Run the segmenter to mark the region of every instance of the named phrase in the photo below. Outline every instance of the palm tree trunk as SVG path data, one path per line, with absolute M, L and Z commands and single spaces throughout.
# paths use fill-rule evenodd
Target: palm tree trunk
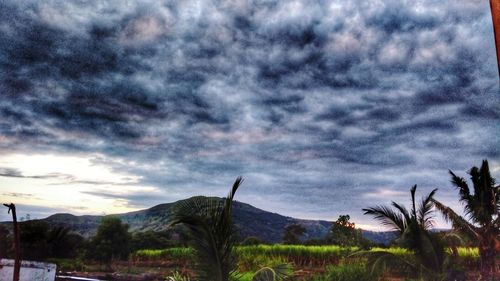
M 480 243 L 479 253 L 480 251 L 481 265 L 481 281 L 488 281 L 492 280 L 493 276 L 495 276 L 496 270 L 496 257 L 497 253 L 495 247 L 495 237 L 488 237 Z

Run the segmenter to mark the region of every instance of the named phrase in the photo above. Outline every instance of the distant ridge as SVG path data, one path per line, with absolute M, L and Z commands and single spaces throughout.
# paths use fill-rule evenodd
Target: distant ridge
M 262 210 L 246 203 L 235 201 L 233 204 L 233 220 L 240 233 L 242 238 L 253 236 L 258 237 L 263 240 L 274 243 L 281 242 L 283 235 L 284 228 L 290 224 L 300 224 L 306 228 L 306 233 L 303 239 L 316 239 L 325 237 L 331 227 L 332 222 L 321 220 L 308 220 L 293 218 Z M 141 231 L 160 231 L 166 229 L 173 207 L 183 200 L 175 202 L 156 205 L 148 209 L 119 214 L 112 215 L 120 218 L 123 222 L 128 224 L 130 231 L 134 232 Z M 101 220 L 105 216 L 97 216 L 89 215 L 77 216 L 66 213 L 58 213 L 41 220 L 48 223 L 52 226 L 63 226 L 85 237 L 89 237 L 95 234 Z M 395 235 L 390 232 L 363 231 L 364 236 L 374 242 L 387 244 Z M 212 197 L 215 199 L 222 200 L 222 198 Z

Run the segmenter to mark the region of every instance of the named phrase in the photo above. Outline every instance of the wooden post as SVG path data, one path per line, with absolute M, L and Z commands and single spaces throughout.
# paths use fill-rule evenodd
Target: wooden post
M 15 206 L 12 202 L 11 204 L 5 204 L 3 205 L 9 208 L 8 212 L 10 213 L 12 210 L 14 238 L 15 252 L 15 259 L 13 277 L 13 281 L 19 281 L 20 277 L 20 266 L 21 268 L 20 260 L 21 262 L 20 253 L 20 237 L 19 230 L 17 222 L 16 210 Z
M 495 41 L 496 50 L 497 58 L 497 64 L 499 72 L 499 79 L 500 77 L 500 25 L 500 0 L 490 0 L 490 6 L 492 17 L 493 26 Z

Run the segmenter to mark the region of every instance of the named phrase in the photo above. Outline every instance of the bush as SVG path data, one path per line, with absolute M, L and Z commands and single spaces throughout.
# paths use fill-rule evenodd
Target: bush
M 47 262 L 53 263 L 57 265 L 57 270 L 60 271 L 64 272 L 75 271 L 86 271 L 87 269 L 86 265 L 85 264 L 80 258 L 72 259 L 51 258 L 49 258 L 51 259 L 47 259 Z
M 253 236 L 249 236 L 240 243 L 240 245 L 244 246 L 248 246 L 255 245 L 265 244 L 260 238 Z
M 128 224 L 122 224 L 120 219 L 116 217 L 104 217 L 99 226 L 96 236 L 92 238 L 89 246 L 89 250 L 88 254 L 89 258 L 99 261 L 108 265 L 114 260 L 119 259 L 127 259 L 130 252 L 130 235 L 128 232 Z
M 166 231 L 157 232 L 149 230 L 144 232 L 136 232 L 132 234 L 131 241 L 131 251 L 135 251 L 143 249 L 162 249 L 166 248 L 173 247 L 174 242 L 170 240 L 171 234 Z

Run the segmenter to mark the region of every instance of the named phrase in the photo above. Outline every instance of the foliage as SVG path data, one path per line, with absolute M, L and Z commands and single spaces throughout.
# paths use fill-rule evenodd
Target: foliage
M 331 245 L 321 246 L 287 245 L 277 245 L 265 245 L 239 246 L 235 248 L 235 252 L 238 258 L 238 267 L 241 272 L 250 271 L 255 271 L 264 266 L 273 266 L 286 263 L 292 263 L 299 266 L 311 265 L 316 266 L 320 266 L 332 263 L 337 263 L 342 259 L 359 249 L 355 247 L 343 247 Z M 194 259 L 194 250 L 190 248 L 171 248 L 160 250 L 142 250 L 136 251 L 133 255 L 133 259 L 139 261 L 162 261 L 166 260 L 175 261 L 186 261 L 190 264 Z
M 229 281 L 231 275 L 237 270 L 237 261 L 233 249 L 236 243 L 236 235 L 232 221 L 232 205 L 235 193 L 242 181 L 242 178 L 237 178 L 227 198 L 222 201 L 204 197 L 195 197 L 178 203 L 172 215 L 171 226 L 179 224 L 183 224 L 187 228 L 191 246 L 194 250 L 194 256 L 196 261 L 195 268 L 198 278 L 205 281 Z
M 188 276 L 184 276 L 180 273 L 176 271 L 172 275 L 167 277 L 166 280 L 167 281 L 190 281 L 190 278 Z
M 299 265 L 320 265 L 332 263 L 336 263 L 341 260 L 356 252 L 360 248 L 354 247 L 344 247 L 332 245 L 318 246 L 290 245 L 284 245 L 277 244 L 273 245 L 263 245 L 239 246 L 234 249 L 238 257 L 239 271 L 253 271 L 257 270 L 263 266 L 271 266 L 290 262 Z M 156 249 L 150 250 L 146 249 L 136 251 L 133 255 L 134 259 L 142 261 L 186 260 L 190 261 L 194 259 L 194 251 L 192 248 L 180 247 L 178 248 Z M 478 248 L 458 247 L 459 262 L 467 264 L 476 263 L 479 258 Z M 369 252 L 377 252 L 384 251 L 403 258 L 409 258 L 414 253 L 407 249 L 398 247 L 384 248 L 373 247 Z
M 49 250 L 48 239 L 49 225 L 43 221 L 37 220 L 25 221 L 27 222 L 20 223 L 20 230 L 21 252 L 21 258 L 29 260 L 43 260 L 49 256 Z
M 109 266 L 113 260 L 122 259 L 126 259 L 130 251 L 130 235 L 128 232 L 128 225 L 122 223 L 120 219 L 116 217 L 104 217 L 101 222 L 98 228 L 97 233 L 92 239 L 90 243 L 88 256 L 92 259 L 94 259 L 104 263 Z
M 289 264 L 281 264 L 276 266 L 268 267 L 264 267 L 257 271 L 254 275 L 252 279 L 252 281 L 280 281 L 285 279 L 291 275 L 292 274 L 292 270 Z
M 235 272 L 231 277 L 231 281 L 278 281 L 287 280 L 287 278 L 293 275 L 293 269 L 291 265 L 286 263 L 284 264 L 278 264 L 276 265 L 263 267 L 256 271 L 242 272 Z
M 352 256 L 351 254 L 359 250 L 357 247 L 344 247 L 331 245 L 319 246 L 289 245 L 277 245 L 263 245 L 239 246 L 235 248 L 238 259 L 238 276 L 240 281 L 250 281 L 254 273 L 263 267 L 273 267 L 288 263 L 291 263 L 299 267 L 325 267 L 332 264 L 358 262 L 364 265 L 367 259 Z M 170 248 L 161 250 L 140 250 L 134 253 L 134 260 L 159 262 L 159 264 L 167 261 L 190 267 L 194 262 L 194 250 L 190 248 Z M 405 262 L 415 260 L 414 253 L 407 249 L 399 247 L 383 248 L 377 248 L 373 247 L 369 252 L 386 252 L 391 254 L 397 262 L 389 264 L 390 261 L 386 260 L 388 266 L 392 271 L 404 274 L 411 273 L 412 268 L 409 269 Z M 459 268 L 478 268 L 478 264 L 479 256 L 477 248 L 470 248 L 458 247 L 458 257 L 455 266 Z
M 368 253 L 369 263 L 374 268 L 394 263 L 404 265 L 411 269 L 422 278 L 426 280 L 440 280 L 445 274 L 445 263 L 446 253 L 443 243 L 437 234 L 429 231 L 433 224 L 432 210 L 433 206 L 433 199 L 436 189 L 423 198 L 417 208 L 416 198 L 415 200 L 416 185 L 411 188 L 411 200 L 412 206 L 409 211 L 402 205 L 392 201 L 393 209 L 386 206 L 380 206 L 363 209 L 364 213 L 372 216 L 384 225 L 389 226 L 399 233 L 399 237 L 396 242 L 403 247 L 411 250 L 414 254 L 415 259 L 409 260 L 403 259 L 388 252 L 381 251 Z
M 327 239 L 331 243 L 336 245 L 345 246 L 359 246 L 363 248 L 368 248 L 371 243 L 363 237 L 360 229 L 355 229 L 355 223 L 349 221 L 351 216 L 347 215 L 340 215 L 338 219 L 333 224 Z
M 88 269 L 85 264 L 83 260 L 80 258 L 50 258 L 46 260 L 46 261 L 50 263 L 53 263 L 57 265 L 57 270 L 60 271 L 64 272 L 75 271 L 85 271 Z
M 39 220 L 31 220 L 20 223 L 21 254 L 23 259 L 32 260 L 44 260 L 48 258 L 72 258 L 76 257 L 83 243 L 83 237 L 74 233 L 70 233 L 68 228 L 62 227 L 57 227 L 51 228 L 46 222 Z
M 69 232 L 69 229 L 62 227 L 55 227 L 48 232 L 47 238 L 47 242 L 49 245 L 50 253 L 49 251 L 49 256 L 53 258 L 64 258 L 69 259 L 76 258 L 80 253 L 84 245 L 84 238 L 78 234 Z
M 149 261 L 166 259 L 171 260 L 190 260 L 194 259 L 194 253 L 193 248 L 181 247 L 179 248 L 171 248 L 159 250 L 160 249 L 150 249 L 152 250 L 147 249 L 139 250 L 133 253 L 134 260 Z
M 254 255 L 247 253 L 242 252 L 239 250 L 237 250 L 238 256 L 238 271 L 243 272 L 249 271 L 254 272 L 264 267 L 271 267 L 289 263 L 288 259 L 282 256 L 274 256 L 262 254 L 258 254 Z
M 286 226 L 286 227 L 284 231 L 283 242 L 285 244 L 300 244 L 300 238 L 306 231 L 306 230 L 302 225 L 298 224 L 293 224 Z
M 10 253 L 10 251 L 12 247 L 12 242 L 9 235 L 9 231 L 4 227 L 0 225 L 0 259 L 3 258 L 7 257 Z
M 463 203 L 465 212 L 467 219 L 457 214 L 450 208 L 435 199 L 434 202 L 435 206 L 443 215 L 446 220 L 452 223 L 453 228 L 473 241 L 477 241 L 482 266 L 481 273 L 483 280 L 490 280 L 496 269 L 495 261 L 500 245 L 500 218 L 499 213 L 500 195 L 499 186 L 495 186 L 495 179 L 491 177 L 487 160 L 483 160 L 481 167 L 473 167 L 469 172 L 473 186 L 473 193 L 471 193 L 471 189 L 465 180 L 450 171 L 453 185 L 458 189 L 461 203 Z
M 250 236 L 246 238 L 240 243 L 240 245 L 247 246 L 252 245 L 256 245 L 265 244 L 264 241 L 263 241 L 258 237 L 252 236 Z
M 149 230 L 144 232 L 136 232 L 132 234 L 131 239 L 131 251 L 134 251 L 142 249 L 162 249 L 170 247 L 175 244 L 170 240 L 170 233 L 166 231 L 157 232 Z

